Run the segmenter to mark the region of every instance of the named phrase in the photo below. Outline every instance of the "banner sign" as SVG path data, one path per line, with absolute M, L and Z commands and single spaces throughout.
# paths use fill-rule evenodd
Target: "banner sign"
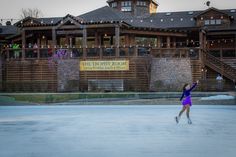
M 104 61 L 106 60 L 102 61 L 93 61 L 89 60 L 91 61 L 80 61 L 80 71 L 128 71 L 129 69 L 129 60 L 115 60 L 109 61 L 111 60 Z

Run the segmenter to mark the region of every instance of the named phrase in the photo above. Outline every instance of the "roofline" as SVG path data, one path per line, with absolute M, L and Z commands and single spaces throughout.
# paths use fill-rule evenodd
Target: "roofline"
M 157 0 L 151 0 L 152 2 L 159 6 L 159 2 L 158 4 Z M 105 2 L 110 3 L 114 1 L 116 0 L 108 0 Z
M 195 14 L 195 18 L 203 14 L 204 14 L 209 11 L 212 10 L 219 12 L 221 12 L 221 13 L 226 15 L 229 16 L 228 14 L 223 12 L 224 11 L 213 7 L 211 7 L 207 9 L 196 15 Z

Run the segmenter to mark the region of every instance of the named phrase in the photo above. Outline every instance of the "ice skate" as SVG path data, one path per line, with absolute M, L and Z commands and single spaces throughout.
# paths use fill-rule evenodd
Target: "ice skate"
M 192 122 L 190 118 L 188 118 L 188 124 L 192 124 Z
M 175 118 L 177 125 L 179 122 L 179 117 L 176 116 Z

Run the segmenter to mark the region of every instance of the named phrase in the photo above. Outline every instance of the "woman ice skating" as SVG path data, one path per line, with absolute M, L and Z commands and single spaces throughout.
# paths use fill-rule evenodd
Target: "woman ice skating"
M 181 97 L 180 100 L 181 101 L 182 101 L 183 108 L 182 109 L 177 117 L 175 117 L 176 121 L 176 123 L 179 123 L 179 121 L 181 117 L 181 116 L 186 109 L 186 113 L 188 120 L 188 124 L 192 124 L 192 122 L 189 115 L 190 111 L 190 107 L 192 106 L 191 96 L 191 92 L 197 85 L 199 81 L 195 81 L 197 82 L 193 84 L 192 87 L 188 84 L 185 84 L 183 88 L 183 92 Z

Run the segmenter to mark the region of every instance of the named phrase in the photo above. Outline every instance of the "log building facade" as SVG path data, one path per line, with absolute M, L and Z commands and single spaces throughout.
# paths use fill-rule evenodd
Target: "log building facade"
M 199 11 L 167 12 L 157 12 L 158 4 L 155 0 L 107 0 L 108 6 L 100 8 L 79 16 L 67 15 L 65 17 L 49 18 L 36 18 L 28 17 L 16 23 L 12 26 L 0 26 L 1 51 L 0 88 L 3 91 L 33 91 L 37 92 L 44 91 L 64 92 L 69 91 L 173 91 L 180 90 L 184 83 L 196 80 L 201 80 L 200 90 L 233 90 L 236 77 L 236 9 L 221 10 L 214 8 L 208 8 L 207 10 Z M 217 83 L 215 79 L 218 74 L 222 75 L 224 79 L 224 86 L 218 88 Z

